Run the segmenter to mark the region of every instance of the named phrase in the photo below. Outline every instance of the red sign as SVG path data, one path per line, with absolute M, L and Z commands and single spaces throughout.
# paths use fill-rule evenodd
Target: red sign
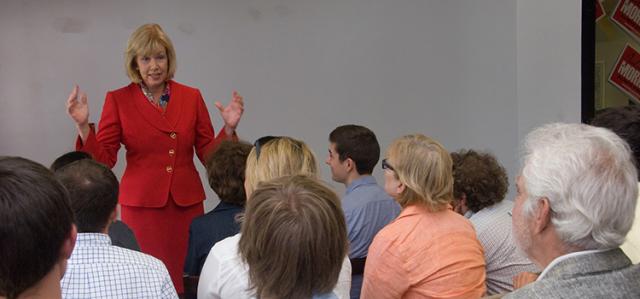
M 636 101 L 640 101 L 640 52 L 633 48 L 627 44 L 620 55 L 609 77 L 609 82 L 627 94 Z
M 595 4 L 595 17 L 596 22 L 606 15 L 604 8 L 600 0 L 594 0 Z
M 619 1 L 611 17 L 611 19 L 615 22 L 636 39 L 640 39 L 640 0 L 619 0 Z

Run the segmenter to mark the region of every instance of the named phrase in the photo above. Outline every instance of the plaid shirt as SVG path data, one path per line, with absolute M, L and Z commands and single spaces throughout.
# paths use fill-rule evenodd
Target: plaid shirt
M 512 233 L 512 228 L 511 211 L 513 206 L 513 202 L 509 200 L 504 200 L 489 207 L 486 207 L 474 214 L 470 212 L 466 215 L 475 227 L 478 238 L 484 249 L 484 253 L 486 264 L 486 275 L 487 295 L 510 292 L 513 291 L 513 277 L 522 272 L 537 272 L 538 268 L 530 261 L 520 253 L 516 246 Z
M 111 241 L 107 234 L 93 233 L 79 233 L 74 250 L 69 260 L 65 274 L 61 282 L 62 298 L 178 298 L 170 277 L 164 264 L 157 259 L 146 254 L 110 245 Z

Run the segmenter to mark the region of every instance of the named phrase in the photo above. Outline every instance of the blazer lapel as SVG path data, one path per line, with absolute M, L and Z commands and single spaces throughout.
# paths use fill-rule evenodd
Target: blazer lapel
M 185 94 L 179 90 L 179 86 L 173 83 L 172 79 L 167 83 L 170 84 L 170 99 L 167 106 L 164 117 L 169 124 L 172 128 L 176 128 L 179 120 L 182 114 L 182 110 L 184 101 L 181 97 Z
M 144 119 L 149 123 L 158 129 L 164 132 L 170 132 L 174 131 L 172 127 L 163 115 L 153 106 L 145 96 L 140 88 L 137 84 L 133 83 L 130 86 L 130 92 L 133 99 L 136 107 Z

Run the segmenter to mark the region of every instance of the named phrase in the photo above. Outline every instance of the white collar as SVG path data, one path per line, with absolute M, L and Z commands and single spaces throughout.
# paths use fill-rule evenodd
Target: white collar
M 544 270 L 538 277 L 535 281 L 539 281 L 543 279 L 546 274 L 550 271 L 550 269 L 557 265 L 559 263 L 570 258 L 580 256 L 597 253 L 604 252 L 612 249 L 599 249 L 597 250 L 587 250 L 574 252 L 563 255 L 556 258 L 549 264 L 547 266 Z

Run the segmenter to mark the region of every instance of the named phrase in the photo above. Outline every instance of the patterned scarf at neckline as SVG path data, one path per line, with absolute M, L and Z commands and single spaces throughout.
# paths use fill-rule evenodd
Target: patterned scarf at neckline
M 160 99 L 157 104 L 153 99 L 153 95 L 143 83 L 138 84 L 140 85 L 142 91 L 145 96 L 152 104 L 157 106 L 165 110 L 170 98 L 170 88 L 168 83 L 165 84 L 165 88 L 162 95 L 161 95 Z

